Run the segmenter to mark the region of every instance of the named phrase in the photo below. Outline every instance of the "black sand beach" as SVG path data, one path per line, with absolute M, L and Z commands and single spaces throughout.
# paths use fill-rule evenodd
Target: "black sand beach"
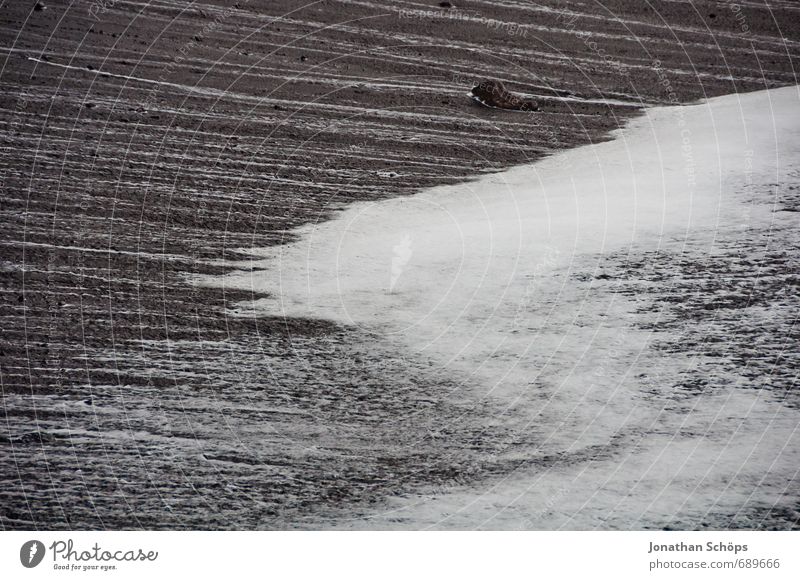
M 491 412 L 450 391 L 447 378 L 426 374 L 427 361 L 402 358 L 359 330 L 318 320 L 227 316 L 227 311 L 256 296 L 189 285 L 192 274 L 222 274 L 243 249 L 289 242 L 292 228 L 326 219 L 349 202 L 390 198 L 530 162 L 562 149 L 603 140 L 643 107 L 797 84 L 795 69 L 800 48 L 800 8 L 791 2 L 694 3 L 576 2 L 564 13 L 559 2 L 465 2 L 446 10 L 434 3 L 240 1 L 231 9 L 223 3 L 61 2 L 5 2 L 2 7 L 2 227 L 0 231 L 3 333 L 0 351 L 4 425 L 0 432 L 0 526 L 4 529 L 247 529 L 321 528 L 388 498 L 432 486 L 443 490 L 508 473 L 518 466 L 497 451 L 525 443 L 488 419 Z M 767 243 L 772 285 L 746 278 L 767 306 L 798 281 L 797 249 Z M 469 89 L 485 78 L 501 79 L 509 90 L 538 102 L 538 113 L 486 109 L 468 97 Z M 800 513 L 762 509 L 733 515 L 714 514 L 715 527 L 796 529 Z M 718 279 L 684 264 L 687 283 L 668 297 L 688 319 L 707 316 L 706 302 L 696 296 Z M 787 405 L 795 405 L 796 366 L 785 356 L 772 362 Z M 762 336 L 781 335 L 781 352 L 797 354 L 798 329 L 793 321 L 758 328 Z M 718 339 L 744 351 L 755 338 L 732 324 Z M 660 264 L 629 264 L 632 277 L 658 282 Z M 733 245 L 718 269 L 741 272 L 746 267 Z M 797 212 L 797 198 L 783 198 L 784 211 Z M 690 530 L 709 522 L 682 522 Z

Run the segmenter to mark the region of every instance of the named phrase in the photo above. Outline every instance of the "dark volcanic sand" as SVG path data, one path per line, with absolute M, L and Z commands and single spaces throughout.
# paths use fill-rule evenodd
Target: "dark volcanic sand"
M 224 310 L 251 296 L 186 285 L 187 274 L 224 272 L 213 260 L 238 257 L 235 249 L 280 243 L 296 225 L 323 219 L 345 202 L 386 198 L 535 160 L 552 151 L 603 139 L 641 104 L 660 104 L 797 83 L 793 68 L 800 50 L 800 11 L 794 2 L 747 2 L 738 12 L 715 2 L 645 4 L 632 1 L 571 2 L 568 15 L 554 12 L 561 2 L 463 2 L 449 11 L 426 3 L 240 1 L 231 11 L 221 3 L 113 2 L 46 2 L 46 11 L 33 11 L 34 1 L 3 2 L 2 11 L 2 259 L 2 389 L 5 426 L 0 432 L 0 524 L 4 528 L 255 528 L 322 527 L 334 516 L 425 485 L 454 486 L 515 468 L 492 451 L 508 446 L 501 426 L 478 431 L 470 401 L 448 395 L 442 380 L 424 377 L 425 361 L 403 360 L 355 331 L 319 321 L 227 318 Z M 528 114 L 482 108 L 466 96 L 482 78 L 501 78 L 510 90 L 539 102 L 541 112 Z M 787 527 L 795 516 L 765 514 L 731 526 Z

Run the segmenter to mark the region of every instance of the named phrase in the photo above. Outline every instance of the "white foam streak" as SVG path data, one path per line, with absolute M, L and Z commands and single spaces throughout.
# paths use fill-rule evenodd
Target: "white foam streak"
M 576 284 L 576 275 L 593 278 L 609 256 L 708 243 L 747 213 L 750 222 L 770 223 L 769 205 L 748 205 L 748 184 L 778 181 L 799 167 L 800 127 L 797 87 L 729 96 L 692 106 L 651 109 L 615 135 L 615 140 L 557 154 L 543 161 L 459 185 L 434 188 L 406 198 L 353 205 L 332 221 L 302 228 L 298 243 L 258 251 L 261 271 L 235 273 L 216 283 L 272 294 L 253 305 L 257 312 L 328 319 L 361 327 L 415 355 L 430 357 L 447 376 L 460 378 L 466 395 L 499 406 L 499 420 L 537 443 L 515 453 L 527 458 L 556 453 L 590 457 L 569 467 L 518 475 L 489 489 L 452 492 L 436 509 L 418 499 L 399 502 L 411 525 L 512 527 L 526 521 L 529 527 L 603 527 L 602 515 L 613 512 L 618 519 L 605 525 L 625 527 L 685 510 L 696 514 L 710 498 L 733 506 L 748 490 L 716 488 L 738 468 L 749 478 L 773 469 L 776 478 L 795 477 L 786 470 L 797 463 L 797 413 L 733 386 L 727 397 L 706 397 L 689 408 L 665 411 L 665 393 L 658 392 L 693 362 L 652 351 L 653 330 L 643 331 L 641 322 L 656 322 L 656 307 L 596 286 Z M 622 464 L 591 456 L 595 448 L 614 449 L 622 440 L 630 452 Z M 653 373 L 664 383 L 645 390 L 639 377 Z M 675 437 L 682 429 L 704 434 L 704 438 L 684 440 Z M 548 504 L 548 495 L 558 494 L 570 492 Z M 745 455 L 725 456 L 732 447 Z

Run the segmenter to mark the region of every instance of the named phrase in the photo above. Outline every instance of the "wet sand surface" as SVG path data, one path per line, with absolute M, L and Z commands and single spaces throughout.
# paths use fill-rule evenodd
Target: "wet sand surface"
M 331 221 L 300 229 L 297 242 L 257 250 L 231 274 L 199 278 L 198 283 L 246 290 L 255 288 L 268 297 L 240 304 L 240 315 L 264 314 L 334 320 L 371 332 L 374 342 L 434 363 L 425 373 L 458 382 L 457 394 L 475 401 L 471 424 L 484 423 L 483 444 L 494 444 L 490 458 L 502 469 L 477 481 L 429 487 L 341 521 L 343 527 L 477 529 L 629 529 L 751 527 L 793 522 L 800 481 L 800 417 L 795 390 L 797 297 L 792 288 L 796 281 L 798 236 L 793 209 L 800 180 L 800 89 L 792 86 L 705 100 L 699 105 L 649 108 L 606 142 L 568 150 L 541 161 L 452 186 L 431 188 L 410 197 L 354 204 Z
M 315 2 L 239 2 L 234 10 L 210 3 L 121 2 L 45 3 L 46 10 L 33 11 L 34 2 L 6 2 L 2 8 L 2 230 L 2 397 L 0 522 L 4 529 L 57 528 L 159 529 L 324 527 L 390 497 L 433 487 L 447 489 L 506 475 L 519 466 L 497 450 L 508 449 L 509 428 L 442 377 L 427 373 L 428 360 L 400 355 L 357 328 L 316 320 L 228 316 L 228 311 L 259 295 L 198 287 L 185 281 L 194 274 L 222 274 L 243 249 L 291 241 L 292 228 L 325 219 L 349 202 L 391 198 L 539 159 L 554 151 L 602 140 L 641 107 L 794 84 L 800 37 L 799 9 L 791 2 L 741 3 L 738 10 L 713 2 L 659 4 L 657 10 L 637 2 L 573 2 L 565 13 L 558 2 L 468 2 L 446 11 L 434 3 Z M 728 324 L 723 316 L 740 317 L 742 295 L 756 295 L 766 305 L 793 299 L 785 290 L 798 282 L 796 246 L 771 232 L 753 232 L 747 247 L 763 248 L 771 283 L 750 273 L 748 261 L 731 241 L 717 265 L 723 275 L 743 277 L 737 292 L 727 292 L 721 317 L 707 318 L 719 302 L 719 276 L 664 256 L 606 272 L 658 287 L 662 268 L 685 268 L 685 287 L 671 285 L 665 300 L 675 305 L 676 323 L 697 330 L 698 342 L 662 345 L 666 349 L 708 348 L 703 322 L 733 356 L 715 357 L 760 376 L 763 365 L 779 369 L 777 387 L 795 407 L 793 367 L 786 354 L 770 361 L 752 352 L 752 344 L 780 336 L 778 353 L 797 353 L 795 321 L 769 318 L 761 325 Z M 537 101 L 540 112 L 526 113 L 481 108 L 466 93 L 485 77 L 501 78 L 509 90 Z M 713 527 L 797 527 L 797 512 L 755 504 L 749 514 L 714 514 Z M 685 390 L 702 387 L 715 376 L 707 368 L 686 378 Z M 785 192 L 780 211 L 797 212 L 796 198 Z M 709 522 L 689 521 L 679 527 L 701 527 Z

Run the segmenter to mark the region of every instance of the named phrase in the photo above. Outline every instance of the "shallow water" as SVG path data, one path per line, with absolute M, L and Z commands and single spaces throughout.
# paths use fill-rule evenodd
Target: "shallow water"
M 267 292 L 271 297 L 247 304 L 247 313 L 328 319 L 361 328 L 405 355 L 434 361 L 430 372 L 457 379 L 458 395 L 496 409 L 496 418 L 526 442 L 502 452 L 524 466 L 491 481 L 469 483 L 392 500 L 384 508 L 333 523 L 350 527 L 622 528 L 720 525 L 752 510 L 778 508 L 795 512 L 798 487 L 798 411 L 734 368 L 713 376 L 714 388 L 688 393 L 676 389 L 687 377 L 707 374 L 699 352 L 658 347 L 665 343 L 679 343 L 690 327 L 663 323 L 674 314 L 659 303 L 660 286 L 680 286 L 680 270 L 669 265 L 675 260 L 712 264 L 719 243 L 737 240 L 740 232 L 781 232 L 780 243 L 797 255 L 791 213 L 775 213 L 776 190 L 800 182 L 800 103 L 796 86 L 782 89 L 718 98 L 693 106 L 650 109 L 607 142 L 561 153 L 541 162 L 458 185 L 430 189 L 408 198 L 353 205 L 332 221 L 301 229 L 298 243 L 251 252 L 259 257 L 244 270 L 207 283 Z M 666 257 L 668 279 L 649 290 L 629 291 L 629 280 L 612 280 L 604 273 L 650 256 Z M 736 322 L 723 323 L 722 340 L 738 331 L 758 316 L 744 310 Z M 766 305 L 770 315 L 793 321 L 797 312 L 779 303 Z

